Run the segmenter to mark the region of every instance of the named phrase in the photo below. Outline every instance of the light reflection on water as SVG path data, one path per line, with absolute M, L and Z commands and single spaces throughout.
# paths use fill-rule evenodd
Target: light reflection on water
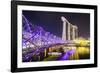
M 77 47 L 75 48 L 74 46 L 75 52 L 75 53 L 71 55 L 70 55 L 69 59 L 71 60 L 76 59 L 89 59 L 90 57 L 90 48 L 88 47 Z
M 44 52 L 36 56 L 37 55 L 32 55 L 32 56 L 28 61 L 28 62 L 32 61 L 33 63 L 36 59 L 36 61 L 54 61 L 63 60 L 61 61 L 66 60 L 76 60 L 85 59 L 89 59 L 90 57 L 90 47 L 84 47 L 80 46 L 82 47 L 70 46 L 71 47 L 67 46 L 54 46 L 56 47 L 52 47 L 48 48 L 49 52 L 48 53 L 45 49 Z M 32 54 L 34 54 L 33 52 Z M 50 54 L 51 52 L 51 56 Z M 25 60 L 24 62 L 26 62 Z

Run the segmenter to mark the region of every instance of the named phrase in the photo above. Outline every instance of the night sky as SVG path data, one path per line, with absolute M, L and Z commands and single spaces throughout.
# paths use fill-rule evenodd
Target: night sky
M 63 16 L 72 24 L 78 26 L 78 29 L 79 33 L 78 33 L 80 38 L 81 37 L 87 38 L 90 37 L 90 14 L 84 13 L 72 13 L 64 12 L 66 13 L 62 12 L 51 12 L 37 11 L 29 11 L 25 10 L 27 11 L 24 10 L 23 13 L 24 16 L 33 24 L 40 26 L 42 26 L 44 30 L 45 30 L 51 33 L 60 37 L 62 36 L 62 25 L 63 27 L 62 23 L 63 24 L 61 20 L 61 16 Z

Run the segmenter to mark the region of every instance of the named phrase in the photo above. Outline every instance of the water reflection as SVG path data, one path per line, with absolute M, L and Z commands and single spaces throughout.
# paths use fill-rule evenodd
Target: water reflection
M 28 62 L 43 61 L 56 61 L 63 60 L 61 61 L 66 60 L 75 60 L 86 59 L 90 59 L 90 47 L 88 46 L 76 46 L 62 45 L 54 45 L 56 46 L 53 45 L 52 47 L 46 48 L 45 49 L 43 48 L 44 49 L 39 52 L 37 52 L 35 53 L 32 49 L 31 51 L 32 48 L 29 49 L 31 50 L 28 50 L 23 53 L 23 62 Z

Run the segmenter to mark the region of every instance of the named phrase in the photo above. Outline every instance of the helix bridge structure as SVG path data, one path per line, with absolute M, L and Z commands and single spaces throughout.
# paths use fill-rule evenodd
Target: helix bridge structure
M 46 31 L 40 26 L 35 25 L 28 21 L 24 15 L 22 17 L 22 25 L 23 23 L 22 28 L 22 42 L 23 50 L 22 48 L 23 52 L 23 61 L 25 61 L 25 59 L 32 58 L 29 56 L 33 56 L 30 54 L 38 55 L 38 54 L 51 46 L 56 45 L 67 43 L 67 42 L 63 40 L 59 37 L 55 36 L 57 35 L 51 34 L 51 33 Z
M 75 60 L 76 59 L 80 58 L 77 56 L 79 55 L 74 53 L 76 52 L 76 49 L 74 49 L 76 44 L 74 43 L 72 43 L 74 42 L 70 40 L 66 40 L 65 41 L 66 37 L 65 38 L 63 33 L 62 38 L 55 35 L 50 32 L 46 31 L 45 30 L 43 27 L 35 25 L 36 24 L 33 24 L 27 20 L 27 19 L 23 14 L 22 17 L 22 61 L 24 62 L 28 62 L 43 61 L 48 59 L 51 60 L 67 60 L 71 57 L 72 60 L 74 55 L 72 54 L 75 54 Z M 49 54 L 53 54 L 54 55 L 52 56 L 56 58 L 50 59 L 51 55 L 50 57 Z M 67 21 L 64 21 L 64 26 L 66 22 Z M 73 37 L 75 38 L 75 33 Z M 73 45 L 74 47 L 74 48 L 72 47 Z M 70 37 L 69 34 L 68 36 Z M 63 31 L 64 33 L 64 30 Z
M 22 36 L 23 40 L 22 38 L 23 43 L 23 47 L 24 47 L 28 44 L 26 43 L 29 43 L 35 46 L 36 47 L 41 47 L 47 45 L 57 44 L 62 43 L 67 43 L 67 42 L 63 40 L 59 37 L 58 37 L 55 35 L 51 34 L 51 33 L 46 31 L 40 26 L 35 25 L 31 23 L 26 19 L 24 15 L 23 14 L 22 20 L 23 18 L 23 23 L 22 32 Z

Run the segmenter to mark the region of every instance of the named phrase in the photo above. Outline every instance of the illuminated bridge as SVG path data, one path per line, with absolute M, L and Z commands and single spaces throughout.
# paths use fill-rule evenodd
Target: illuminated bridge
M 23 14 L 22 19 L 23 26 L 22 29 L 22 54 L 23 62 L 38 61 L 43 61 L 58 60 L 66 60 L 70 58 L 71 60 L 74 56 L 75 59 L 79 59 L 78 55 L 73 56 L 74 52 L 75 54 L 76 48 L 77 44 L 76 46 L 75 43 L 72 41 L 71 41 L 71 37 L 68 33 L 69 38 L 68 36 L 68 40 L 65 36 L 67 36 L 63 34 L 65 33 L 63 29 L 62 38 L 59 37 L 50 33 L 50 32 L 45 31 L 41 26 L 38 26 L 33 24 L 26 19 L 24 15 Z M 73 33 L 73 37 L 72 38 L 74 40 L 76 36 L 75 33 L 74 33 Z M 63 24 L 64 26 L 66 23 L 66 21 L 64 21 Z M 73 29 L 73 32 L 74 32 L 75 32 L 75 29 Z M 75 47 L 71 47 L 73 44 Z M 87 52 L 90 50 L 85 51 Z M 65 27 L 64 29 L 66 29 Z M 70 29 L 71 31 L 71 28 Z

